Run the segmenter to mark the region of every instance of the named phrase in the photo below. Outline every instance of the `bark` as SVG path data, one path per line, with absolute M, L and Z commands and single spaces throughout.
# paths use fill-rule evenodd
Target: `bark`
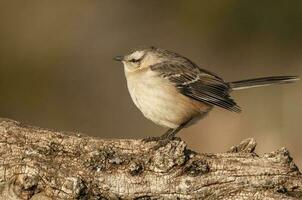
M 292 199 L 302 199 L 302 176 L 285 148 L 259 156 L 254 151 L 256 144 L 253 139 L 248 139 L 233 147 L 227 153 L 196 153 L 188 149 L 185 143 L 179 139 L 173 140 L 164 147 L 154 150 L 155 142 L 145 143 L 140 140 L 121 140 L 117 139 L 105 140 L 72 133 L 53 131 L 24 125 L 18 122 L 6 119 L 0 119 L 0 199 L 10 200 L 29 199 L 41 200 L 56 199 L 134 199 L 138 200 L 161 199 L 243 199 Z

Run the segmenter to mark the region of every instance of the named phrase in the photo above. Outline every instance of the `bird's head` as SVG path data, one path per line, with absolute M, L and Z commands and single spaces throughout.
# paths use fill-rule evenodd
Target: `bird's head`
M 124 56 L 118 56 L 114 58 L 114 60 L 122 62 L 124 66 L 126 72 L 133 72 L 148 68 L 149 67 L 155 64 L 168 60 L 167 55 L 166 57 L 163 53 L 164 50 L 157 48 L 153 47 L 149 47 L 151 48 L 148 48 L 136 50 L 131 53 Z

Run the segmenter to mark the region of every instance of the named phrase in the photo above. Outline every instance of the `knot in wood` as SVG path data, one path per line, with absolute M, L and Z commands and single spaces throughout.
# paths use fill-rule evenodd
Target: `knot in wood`
M 82 196 L 86 196 L 87 188 L 87 187 L 84 182 L 80 177 L 67 177 L 64 182 L 61 189 L 65 194 L 69 195 L 68 198 L 71 196 L 71 198 L 78 199 Z M 66 198 L 67 198 L 67 197 L 63 197 Z
M 238 145 L 234 146 L 232 146 L 228 152 L 229 153 L 253 153 L 257 145 L 256 140 L 252 138 L 248 138 L 243 141 Z
M 186 167 L 185 166 L 184 173 L 185 173 L 189 175 L 189 176 L 193 176 L 193 177 L 205 174 L 209 172 L 210 170 L 209 166 L 206 161 L 202 160 L 195 160 Z
M 140 163 L 134 162 L 133 161 L 130 165 L 129 173 L 133 176 L 134 176 L 138 175 L 142 173 L 144 169 L 143 165 Z
M 187 158 L 186 153 L 185 155 L 186 146 L 185 142 L 184 142 L 180 140 L 173 140 L 164 147 L 160 148 L 154 152 L 153 156 L 151 159 L 150 169 L 156 172 L 166 172 L 168 171 L 175 166 L 177 166 L 181 165 L 185 163 Z
M 28 199 L 32 197 L 35 193 L 38 185 L 39 179 L 37 175 L 35 174 L 18 174 L 12 182 L 10 186 L 13 191 L 14 191 L 15 195 L 19 197 L 21 199 Z

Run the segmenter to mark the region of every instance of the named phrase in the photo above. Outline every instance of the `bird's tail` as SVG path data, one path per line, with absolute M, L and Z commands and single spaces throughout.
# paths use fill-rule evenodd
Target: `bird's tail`
M 278 84 L 282 84 L 294 82 L 300 80 L 298 76 L 274 76 L 272 77 L 266 77 L 251 79 L 238 81 L 232 82 L 229 83 L 233 91 L 234 90 L 238 90 L 251 88 L 258 87 L 273 85 Z

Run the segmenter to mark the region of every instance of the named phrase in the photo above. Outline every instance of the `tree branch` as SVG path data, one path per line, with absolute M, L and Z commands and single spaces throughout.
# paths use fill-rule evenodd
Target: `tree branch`
M 166 147 L 155 150 L 151 150 L 155 143 L 145 143 L 140 140 L 104 140 L 73 133 L 69 134 L 29 126 L 7 119 L 0 119 L 0 195 L 0 199 L 12 200 L 27 199 L 43 200 L 54 199 L 134 199 L 138 200 L 161 199 L 244 199 L 285 199 L 296 200 L 302 198 L 302 176 L 285 148 L 259 156 L 254 151 L 256 144 L 253 139 L 247 139 L 240 144 L 231 148 L 227 153 L 219 153 L 215 154 L 207 153 L 198 154 L 186 148 L 186 144 L 179 139 L 172 140 Z

